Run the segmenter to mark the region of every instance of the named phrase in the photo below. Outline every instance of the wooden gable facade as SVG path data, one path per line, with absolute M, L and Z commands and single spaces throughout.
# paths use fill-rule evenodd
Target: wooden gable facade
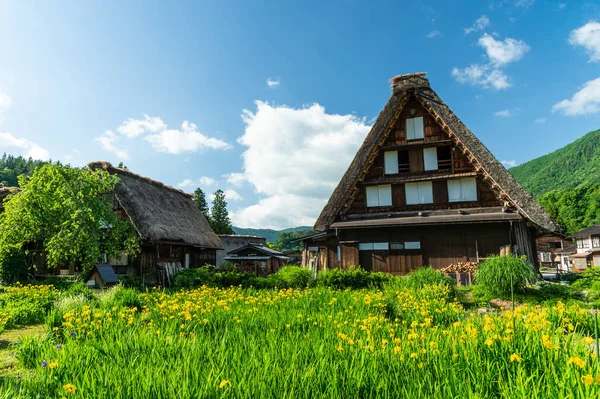
M 537 264 L 535 238 L 540 231 L 549 232 L 556 230 L 556 225 L 548 215 L 450 110 L 430 87 L 424 73 L 399 76 L 393 79 L 393 94 L 314 226 L 314 230 L 322 232 L 304 240 L 303 265 L 316 264 L 321 269 L 359 265 L 368 270 L 402 274 L 424 265 L 442 268 L 457 262 L 478 261 L 489 254 L 510 250 L 528 257 L 531 263 Z

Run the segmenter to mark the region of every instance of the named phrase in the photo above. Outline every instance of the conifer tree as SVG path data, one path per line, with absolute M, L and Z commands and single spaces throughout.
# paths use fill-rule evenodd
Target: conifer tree
M 199 188 L 197 188 L 194 192 L 192 198 L 194 202 L 207 219 L 208 220 L 210 221 L 209 209 L 208 206 L 204 192 Z
M 227 203 L 225 200 L 225 195 L 223 191 L 219 189 L 214 193 L 214 197 L 210 214 L 211 218 L 210 219 L 211 226 L 216 234 L 234 234 L 234 233 L 227 209 Z

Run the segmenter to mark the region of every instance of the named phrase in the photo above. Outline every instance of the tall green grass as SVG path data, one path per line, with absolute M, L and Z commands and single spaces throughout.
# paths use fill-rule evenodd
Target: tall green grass
M 600 364 L 592 355 L 589 334 L 593 331 L 592 318 L 588 312 L 575 306 L 521 307 L 513 314 L 509 311 L 480 315 L 468 312 L 453 300 L 451 286 L 423 284 L 416 288 L 388 286 L 387 290 L 337 290 L 326 287 L 276 290 L 201 288 L 196 290 L 176 292 L 153 291 L 142 296 L 142 309 L 130 308 L 135 302 L 101 301 L 66 305 L 57 331 L 35 343 L 25 342 L 20 350 L 32 372 L 32 377 L 4 380 L 2 387 L 5 397 L 18 398 L 208 398 L 217 397 L 260 398 L 366 397 L 497 398 L 578 398 L 597 397 L 600 393 Z

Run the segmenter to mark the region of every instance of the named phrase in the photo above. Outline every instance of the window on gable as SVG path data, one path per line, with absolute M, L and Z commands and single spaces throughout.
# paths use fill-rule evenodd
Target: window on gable
M 600 248 L 600 236 L 592 236 L 592 247 L 595 248 Z
M 423 117 L 417 117 L 415 118 L 410 118 L 406 119 L 407 140 L 424 139 Z
M 437 149 L 438 148 L 435 147 L 431 148 L 424 148 L 423 150 L 424 168 L 425 171 L 430 171 L 439 169 L 438 168 L 438 160 Z
M 407 205 L 422 204 L 428 204 L 433 203 L 432 181 L 428 181 L 427 182 L 409 183 L 405 184 L 406 203 Z
M 465 178 L 463 179 L 455 179 L 447 181 L 448 193 L 448 198 L 449 202 L 454 202 L 477 201 L 477 186 L 475 178 Z
M 392 206 L 392 196 L 391 185 L 381 185 L 377 186 L 370 186 L 366 187 L 367 207 L 388 206 Z
M 585 249 L 589 248 L 589 242 L 587 238 L 580 238 L 576 240 L 577 242 L 577 248 L 581 249 Z
M 384 154 L 384 166 L 385 174 L 396 174 L 399 172 L 398 165 L 399 167 L 398 156 L 398 151 L 386 151 Z

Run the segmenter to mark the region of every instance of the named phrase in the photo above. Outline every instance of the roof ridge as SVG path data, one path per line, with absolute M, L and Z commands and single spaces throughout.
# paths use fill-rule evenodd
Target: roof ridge
M 97 170 L 101 169 L 109 172 L 110 173 L 119 174 L 131 177 L 144 182 L 157 186 L 157 187 L 167 189 L 183 195 L 187 197 L 192 197 L 193 195 L 185 192 L 181 190 L 165 184 L 159 181 L 151 179 L 145 176 L 140 175 L 130 171 L 130 170 L 124 168 L 120 168 L 113 166 L 110 162 L 106 161 L 95 161 L 88 163 L 88 168 L 92 170 Z

